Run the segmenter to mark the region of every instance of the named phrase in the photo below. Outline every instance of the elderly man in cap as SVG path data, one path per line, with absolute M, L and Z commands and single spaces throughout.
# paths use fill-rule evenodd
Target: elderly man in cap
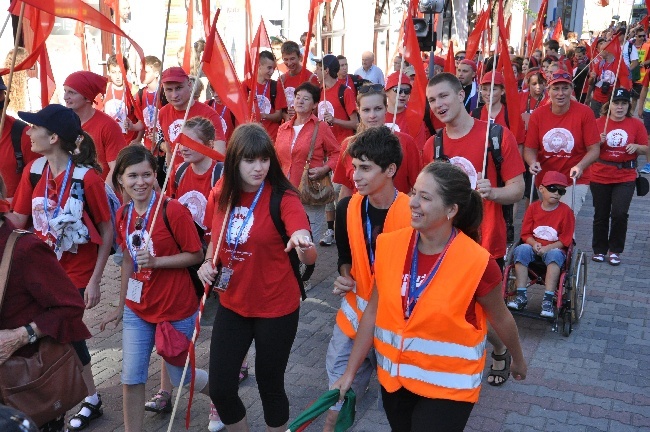
M 94 108 L 93 104 L 98 94 L 104 94 L 107 87 L 107 78 L 88 71 L 79 71 L 68 76 L 64 82 L 64 93 L 63 98 L 66 106 L 74 111 L 80 118 L 83 130 L 87 132 L 93 139 L 96 148 L 98 161 L 102 168 L 101 177 L 116 191 L 111 179 L 118 152 L 127 145 L 120 125 L 108 115 Z
M 362 67 L 358 68 L 355 72 L 355 74 L 360 76 L 364 79 L 369 81 L 375 84 L 379 84 L 384 85 L 385 82 L 383 73 L 380 68 L 373 64 L 375 59 L 374 55 L 371 51 L 367 51 L 362 54 Z

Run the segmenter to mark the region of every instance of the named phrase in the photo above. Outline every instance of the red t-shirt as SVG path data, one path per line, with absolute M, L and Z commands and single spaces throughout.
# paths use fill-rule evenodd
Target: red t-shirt
M 541 101 L 538 101 L 538 99 L 534 98 L 530 95 L 529 91 L 523 91 L 519 93 L 520 112 L 523 114 L 527 112 L 532 113 L 536 109 L 540 107 L 550 103 L 550 99 L 547 92 L 545 93 Z
M 226 143 L 228 142 L 235 128 L 235 124 L 233 122 L 234 117 L 229 109 L 225 105 L 215 104 L 213 105 L 208 105 L 211 107 L 218 113 L 221 118 L 222 128 L 224 132 Z
M 412 138 L 404 133 L 393 132 L 398 137 L 403 153 L 403 157 L 402 162 L 394 177 L 394 185 L 397 190 L 406 194 L 409 194 L 422 167 L 420 155 L 416 145 Z M 353 179 L 354 169 L 352 165 L 352 158 L 345 151 L 353 138 L 348 138 L 341 144 L 341 153 L 339 159 L 333 178 L 334 182 L 344 185 L 354 193 L 356 189 Z
M 566 249 L 572 243 L 575 226 L 575 217 L 573 212 L 569 206 L 559 201 L 557 208 L 549 211 L 545 210 L 541 207 L 541 201 L 535 201 L 527 209 L 522 223 L 521 238 L 524 243 L 529 237 L 533 237 L 544 246 L 560 240 Z
M 339 96 L 339 89 L 342 85 L 338 80 L 334 86 L 321 92 L 321 100 L 318 105 L 317 111 L 319 120 L 323 121 L 325 112 L 333 113 L 334 118 L 348 121 L 353 114 L 357 110 L 354 92 L 348 88 L 344 89 L 343 98 L 344 105 L 342 105 Z M 354 134 L 354 130 L 344 128 L 338 125 L 333 125 L 332 130 L 339 143 L 342 143 L 344 139 Z
M 288 108 L 285 94 L 282 90 L 281 83 L 277 83 L 277 92 L 273 106 L 271 106 L 270 85 L 271 87 L 270 81 L 268 81 L 264 84 L 257 83 L 256 94 L 258 106 L 260 110 L 260 114 L 272 114 L 280 110 Z M 280 123 L 267 120 L 263 120 L 259 123 L 264 127 L 271 137 L 273 141 L 275 141 Z
M 648 145 L 648 135 L 642 122 L 636 118 L 626 117 L 620 122 L 615 121 L 610 118 L 608 122 L 606 117 L 601 117 L 596 120 L 598 131 L 603 131 L 607 120 L 607 129 L 606 142 L 601 145 L 599 159 L 618 163 L 636 160 L 638 154 L 628 154 L 625 149 L 628 144 L 633 144 Z M 607 184 L 635 181 L 637 174 L 635 169 L 624 168 L 620 169 L 615 166 L 606 164 L 596 161 L 591 167 L 591 181 L 596 183 Z
M 95 144 L 97 155 L 97 159 L 102 168 L 101 176 L 105 181 L 110 169 L 108 163 L 115 161 L 120 150 L 128 145 L 121 128 L 116 121 L 102 111 L 96 110 L 91 118 L 82 125 L 83 130 L 91 136 Z
M 395 131 L 408 134 L 414 140 L 421 156 L 425 144 L 430 135 L 423 120 L 418 130 L 414 132 L 410 131 L 406 114 L 406 110 L 403 111 L 397 114 L 396 119 Z M 385 120 L 387 127 L 391 128 L 394 117 L 392 111 L 391 112 L 387 112 Z
M 171 104 L 167 104 L 159 111 L 158 121 L 165 140 L 168 143 L 173 144 L 181 131 L 185 114 L 185 110 L 177 110 Z M 188 115 L 188 119 L 197 116 L 205 117 L 211 122 L 215 129 L 215 141 L 225 141 L 222 124 L 222 119 L 216 111 L 203 103 L 194 101 L 190 109 Z
M 463 137 L 456 139 L 448 138 L 445 127 L 443 134 L 443 149 L 445 156 L 449 157 L 452 164 L 457 165 L 467 173 L 470 179 L 471 186 L 474 190 L 480 173 L 483 168 L 487 122 L 473 119 L 474 125 L 468 134 Z M 490 252 L 493 257 L 497 258 L 504 257 L 506 250 L 506 228 L 501 205 L 489 200 L 483 200 L 484 215 L 481 227 L 481 245 Z M 501 178 L 506 182 L 524 173 L 524 167 L 515 138 L 509 130 L 504 128 L 501 149 L 503 160 L 501 167 Z M 492 157 L 488 154 L 487 177 L 495 188 L 497 181 L 496 168 Z M 433 160 L 433 136 L 427 142 L 424 149 L 424 160 L 427 164 Z
M 502 273 L 494 258 L 490 258 L 487 266 L 480 281 L 473 298 L 470 303 L 466 312 L 466 321 L 472 325 L 477 326 L 475 309 L 476 297 L 482 297 L 488 294 L 495 288 L 499 288 L 502 280 Z M 433 267 L 441 254 L 427 255 L 418 251 L 418 262 L 416 288 L 419 287 Z M 413 244 L 415 239 L 415 234 L 413 234 L 410 244 L 409 252 L 404 264 L 401 290 L 401 294 L 403 301 L 409 290 L 410 273 L 411 269 Z
M 513 131 L 510 129 L 509 122 L 506 122 L 506 113 L 507 107 L 503 103 L 501 108 L 494 118 L 494 122 L 510 130 L 515 136 L 516 140 L 518 144 L 523 144 L 525 141 L 526 133 L 524 120 L 520 115 L 520 120 L 519 127 L 517 131 Z M 481 111 L 481 115 L 480 119 L 484 121 L 488 121 L 488 115 L 487 106 L 484 105 Z
M 164 321 L 174 321 L 186 318 L 196 312 L 198 305 L 198 301 L 190 275 L 186 268 L 145 268 L 129 276 L 143 283 L 142 294 L 140 304 L 127 299 L 125 304 L 146 322 L 157 323 Z M 166 209 L 167 217 L 174 236 L 166 227 L 161 209 L 155 222 L 152 238 L 148 245 L 150 254 L 154 256 L 172 256 L 180 253 L 179 244 L 184 252 L 194 253 L 201 250 L 201 242 L 193 223 L 190 211 L 176 200 L 170 200 Z M 116 217 L 117 235 L 117 241 L 123 249 L 125 256 L 130 253 L 126 243 L 127 233 L 127 224 L 129 209 L 128 204 L 119 209 Z M 147 242 L 155 208 L 153 208 L 144 231 L 142 245 Z M 128 229 L 128 237 L 134 236 L 136 213 L 134 209 Z
M 135 117 L 144 124 L 144 144 L 147 149 L 152 150 L 152 142 L 151 138 L 154 128 L 154 123 L 156 115 L 155 112 L 156 109 L 155 104 L 156 96 L 157 98 L 156 92 L 150 92 L 148 88 L 145 87 L 142 91 L 142 97 L 139 93 L 134 96 L 135 105 L 134 110 Z M 160 108 L 160 102 L 158 102 L 158 108 Z
M 2 135 L 0 139 L 0 173 L 5 182 L 7 193 L 7 198 L 13 198 L 21 178 L 21 174 L 17 172 L 17 163 L 11 138 L 11 130 L 15 119 L 7 114 Z M 21 148 L 24 163 L 27 164 L 40 156 L 31 150 L 31 139 L 26 133 L 29 127 L 25 127 L 21 136 Z
M 193 220 L 205 230 L 207 227 L 207 221 L 213 217 L 206 213 L 207 202 L 212 186 L 212 178 L 216 161 L 212 161 L 209 169 L 204 174 L 197 174 L 191 164 L 186 168 L 177 189 L 175 185 L 176 172 L 180 164 L 174 167 L 170 178 L 170 185 L 168 192 L 171 197 L 176 199 L 182 204 L 190 210 Z M 206 242 L 209 242 L 209 232 L 206 231 Z
M 356 101 L 357 94 L 357 90 L 352 79 L 350 74 L 349 74 L 343 79 L 338 79 L 339 82 L 344 85 L 351 89 L 354 93 L 355 99 Z
M 607 93 L 603 92 L 601 87 L 595 86 L 593 93 L 593 100 L 604 104 L 610 100 L 611 93 L 614 88 L 616 82 L 616 87 L 621 86 L 621 82 L 620 77 L 617 79 L 617 70 L 618 62 L 614 60 L 610 63 L 606 63 L 602 61 L 596 65 L 596 71 L 597 75 L 596 82 L 603 81 L 611 84 Z M 627 73 L 627 69 L 624 65 L 619 72 L 619 76 L 622 73 Z
M 284 91 L 287 107 L 292 107 L 295 96 L 295 88 L 305 82 L 310 82 L 318 87 L 319 85 L 317 78 L 313 73 L 306 68 L 302 68 L 300 72 L 296 75 L 290 75 L 290 73 L 281 74 L 278 84 Z
M 552 114 L 551 104 L 540 107 L 534 111 L 530 118 L 526 139 L 525 147 L 537 150 L 537 160 L 541 165 L 543 171 L 536 176 L 536 185 L 540 184 L 546 171 L 557 171 L 569 177 L 570 170 L 579 163 L 586 154 L 588 146 L 599 143 L 600 139 L 593 112 L 590 108 L 571 99 L 569 111 L 561 115 Z M 590 169 L 586 169 L 576 184 L 588 184 L 590 180 Z
M 126 142 L 129 143 L 134 139 L 137 134 L 135 131 L 127 132 L 124 126 L 125 120 L 128 117 L 133 123 L 137 123 L 137 117 L 135 116 L 133 108 L 127 99 L 124 89 L 124 87 L 120 89 L 115 88 L 112 83 L 108 83 L 107 89 L 103 105 L 103 112 L 105 113 L 115 120 L 122 130 L 125 137 Z
M 219 257 L 220 262 L 233 269 L 233 273 L 227 290 L 220 294 L 221 305 L 243 316 L 268 318 L 284 316 L 298 309 L 300 298 L 300 291 L 287 254 L 284 250 L 286 246 L 272 221 L 270 210 L 271 185 L 267 182 L 251 217 L 240 238 L 233 263 L 231 263 L 234 241 L 254 199 L 255 192 L 242 192 L 240 204 L 234 209 L 234 227 L 227 227 Z M 309 223 L 304 209 L 297 195 L 290 191 L 284 193 L 280 208 L 281 217 L 288 235 L 302 229 L 309 230 Z M 222 225 L 225 214 L 216 210 L 212 225 L 216 229 Z M 218 201 L 218 193 L 213 197 Z
M 30 168 L 34 162 L 30 162 L 25 168 L 12 204 L 13 212 L 24 215 L 31 215 L 35 234 L 44 241 L 50 240 L 55 243 L 56 239 L 49 229 L 49 221 L 57 205 L 56 201 L 48 199 L 48 213 L 44 211 L 44 204 L 46 181 L 46 170 L 50 170 L 47 164 L 40 179 L 33 189 L 30 180 Z M 84 219 L 84 223 L 90 231 L 94 227 L 88 227 L 87 223 L 93 223 L 95 229 L 100 223 L 110 221 L 110 212 L 104 182 L 94 170 L 89 169 L 83 177 L 84 210 L 91 220 Z M 68 275 L 77 288 L 85 288 L 94 270 L 98 254 L 98 245 L 90 242 L 78 245 L 77 253 L 65 251 L 62 255 L 60 262 Z M 70 170 L 66 188 L 61 199 L 61 208 L 63 209 L 69 197 L 74 166 Z M 56 194 L 58 199 L 63 180 L 65 176 L 65 170 L 54 179 L 56 186 Z

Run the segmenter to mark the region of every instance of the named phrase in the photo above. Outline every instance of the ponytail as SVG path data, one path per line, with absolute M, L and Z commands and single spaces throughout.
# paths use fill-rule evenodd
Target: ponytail
M 480 232 L 479 228 L 483 217 L 483 210 L 482 199 L 478 191 L 472 190 L 465 206 L 460 206 L 459 204 L 458 212 L 453 220 L 453 226 L 458 229 L 478 243 L 480 243 Z
M 102 167 L 97 161 L 97 154 L 94 142 L 90 135 L 84 131 L 79 135 L 75 143 L 71 143 L 61 140 L 61 147 L 68 152 L 72 154 L 72 160 L 75 165 L 81 165 L 90 167 L 95 169 L 98 173 L 102 173 Z

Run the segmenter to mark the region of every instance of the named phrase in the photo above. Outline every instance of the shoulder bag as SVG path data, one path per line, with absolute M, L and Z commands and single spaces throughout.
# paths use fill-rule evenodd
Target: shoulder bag
M 47 335 L 36 342 L 38 350 L 31 357 L 12 356 L 0 366 L 0 403 L 15 408 L 30 416 L 39 427 L 46 423 L 59 417 L 82 401 L 88 392 L 82 376 L 82 365 L 71 343 L 62 344 Z M 14 230 L 9 237 L 0 264 L 0 309 L 2 305 L 10 271 L 14 246 L 19 237 L 30 233 L 20 230 Z
M 318 206 L 330 203 L 335 200 L 335 194 L 332 182 L 329 173 L 320 179 L 314 180 L 309 178 L 310 163 L 315 149 L 315 143 L 318 133 L 319 127 L 321 122 L 319 120 L 316 124 L 311 140 L 309 152 L 300 183 L 299 188 L 300 199 L 303 204 L 307 205 Z

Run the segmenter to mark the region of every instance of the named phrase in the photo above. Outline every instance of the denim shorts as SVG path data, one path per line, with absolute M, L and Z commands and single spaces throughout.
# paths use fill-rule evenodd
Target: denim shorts
M 342 332 L 338 325 L 334 325 L 333 334 L 328 346 L 326 357 L 326 369 L 328 376 L 330 388 L 337 380 L 343 376 L 355 341 Z M 356 373 L 352 384 L 352 388 L 356 395 L 358 402 L 363 396 L 368 386 L 373 372 L 376 368 L 376 357 L 375 350 L 371 349 Z
M 121 376 L 122 384 L 130 385 L 145 384 L 148 377 L 148 370 L 151 354 L 154 347 L 156 324 L 146 322 L 128 307 L 124 305 L 122 345 L 123 353 L 122 372 Z M 186 335 L 188 339 L 192 337 L 198 311 L 184 319 L 170 322 L 173 327 Z M 174 386 L 178 387 L 182 376 L 183 368 L 166 363 L 171 381 Z M 191 378 L 191 371 L 189 367 L 185 379 L 184 385 L 188 384 Z
M 519 263 L 527 267 L 528 267 L 531 262 L 535 260 L 537 256 L 533 251 L 532 245 L 527 244 L 521 244 L 514 249 L 514 262 Z M 552 263 L 556 263 L 561 268 L 566 260 L 566 256 L 565 252 L 557 248 L 555 248 L 550 250 L 541 256 L 542 260 L 547 266 Z

